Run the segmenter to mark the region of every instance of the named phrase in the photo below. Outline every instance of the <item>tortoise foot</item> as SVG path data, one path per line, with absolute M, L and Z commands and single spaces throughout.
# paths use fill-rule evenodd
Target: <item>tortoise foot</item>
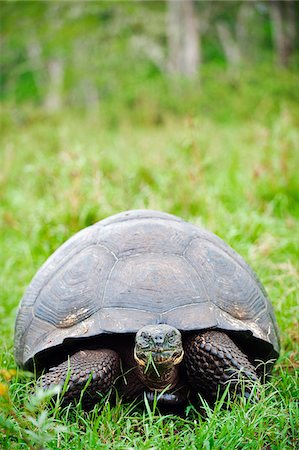
M 185 344 L 185 363 L 188 380 L 192 390 L 202 394 L 211 400 L 215 400 L 217 396 L 218 391 L 223 392 L 229 383 L 229 389 L 231 393 L 248 397 L 251 392 L 253 382 L 258 380 L 256 369 L 228 335 L 223 332 L 210 330 L 200 333 L 194 334 L 188 337 Z
M 48 373 L 44 374 L 40 379 L 42 387 L 46 389 L 54 385 L 63 385 L 68 379 L 68 387 L 64 397 L 64 402 L 68 403 L 76 399 L 79 399 L 84 392 L 83 399 L 85 403 L 95 403 L 100 398 L 99 395 L 105 395 L 113 385 L 120 372 L 120 359 L 118 355 L 115 351 L 108 349 L 102 349 L 100 350 L 82 350 L 70 356 L 68 360 L 55 367 L 51 368 Z

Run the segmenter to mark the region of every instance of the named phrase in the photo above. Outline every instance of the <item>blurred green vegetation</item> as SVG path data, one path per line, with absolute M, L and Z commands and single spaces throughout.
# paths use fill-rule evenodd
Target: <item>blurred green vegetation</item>
M 1 5 L 1 99 L 6 104 L 39 106 L 47 111 L 60 110 L 64 107 L 79 110 L 92 111 L 100 115 L 107 125 L 116 125 L 121 121 L 131 119 L 137 124 L 158 124 L 166 120 L 165 115 L 184 116 L 210 115 L 222 121 L 238 118 L 248 118 L 262 110 L 269 117 L 279 110 L 283 98 L 295 107 L 298 102 L 298 51 L 296 47 L 299 41 L 298 32 L 293 44 L 295 48 L 289 61 L 289 71 L 276 65 L 275 24 L 271 15 L 270 2 L 244 2 L 240 1 L 214 2 L 194 2 L 194 9 L 200 30 L 198 37 L 201 43 L 201 55 L 198 74 L 193 80 L 169 72 L 170 42 L 168 26 L 168 3 L 164 1 L 112 2 L 84 1 L 70 2 L 34 1 L 12 2 L 3 1 Z M 237 64 L 226 49 L 229 44 L 238 55 Z M 220 24 L 228 35 L 228 44 L 217 31 Z M 294 14 L 299 12 L 299 4 L 294 3 Z M 291 28 L 292 23 L 285 23 Z

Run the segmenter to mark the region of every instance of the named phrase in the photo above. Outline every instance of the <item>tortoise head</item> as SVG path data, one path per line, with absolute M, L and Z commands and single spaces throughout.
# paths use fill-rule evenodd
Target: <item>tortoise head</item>
M 157 325 L 146 325 L 137 332 L 135 340 L 134 357 L 139 366 L 144 372 L 151 364 L 155 365 L 158 372 L 162 372 L 173 367 L 181 362 L 183 358 L 183 350 L 181 334 L 176 328 L 165 324 L 161 324 Z

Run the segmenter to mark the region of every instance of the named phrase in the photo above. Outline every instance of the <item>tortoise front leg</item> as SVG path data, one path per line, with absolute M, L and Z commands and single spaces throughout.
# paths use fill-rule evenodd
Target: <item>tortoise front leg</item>
M 44 374 L 40 379 L 42 387 L 46 389 L 54 385 L 63 385 L 69 376 L 68 388 L 64 396 L 64 400 L 68 403 L 75 399 L 79 399 L 82 391 L 89 380 L 91 380 L 84 394 L 85 403 L 95 403 L 99 393 L 105 395 L 113 385 L 120 372 L 120 360 L 119 356 L 115 351 L 108 349 L 102 349 L 98 350 L 82 350 L 74 354 L 66 361 L 57 366 L 50 369 L 48 373 Z
M 252 381 L 258 380 L 256 369 L 249 361 L 247 357 L 224 332 L 210 330 L 192 335 L 187 338 L 185 344 L 185 364 L 188 380 L 191 387 L 195 392 L 199 392 L 208 397 L 208 399 L 215 400 L 218 391 L 223 392 L 229 383 L 231 393 L 240 395 L 242 392 L 242 385 L 241 380 L 245 381 L 245 398 L 250 395 L 252 385 Z

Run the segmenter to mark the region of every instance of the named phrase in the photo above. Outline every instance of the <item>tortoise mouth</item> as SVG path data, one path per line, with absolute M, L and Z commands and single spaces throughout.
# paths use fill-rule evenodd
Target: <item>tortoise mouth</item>
M 170 366 L 179 364 L 183 360 L 184 351 L 182 350 L 174 351 L 164 350 L 159 348 L 157 349 L 153 349 L 149 351 L 138 351 L 136 348 L 134 352 L 134 357 L 137 363 L 143 367 L 148 365 L 151 361 L 155 364 L 160 365 Z

